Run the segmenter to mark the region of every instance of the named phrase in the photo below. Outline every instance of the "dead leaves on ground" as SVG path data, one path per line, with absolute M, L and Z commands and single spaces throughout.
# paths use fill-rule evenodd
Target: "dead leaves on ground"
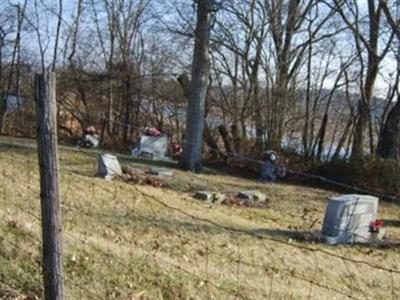
M 145 171 L 138 169 L 133 168 L 128 166 L 124 166 L 122 169 L 123 172 L 122 179 L 125 182 L 133 184 L 145 185 L 149 185 L 158 188 L 167 188 L 168 184 L 157 176 L 147 175 Z

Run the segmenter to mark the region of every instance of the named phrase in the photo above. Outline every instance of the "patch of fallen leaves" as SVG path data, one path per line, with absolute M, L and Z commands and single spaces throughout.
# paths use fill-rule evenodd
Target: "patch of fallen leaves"
M 149 185 L 158 188 L 167 188 L 168 184 L 167 183 L 156 176 L 146 175 L 146 172 L 142 171 L 143 170 L 133 168 L 128 166 L 124 166 L 122 169 L 123 173 L 122 178 L 122 180 L 128 183 L 134 184 L 145 185 Z
M 266 208 L 268 204 L 267 201 L 248 201 L 237 196 L 232 194 L 228 194 L 225 198 L 221 203 L 221 204 L 226 205 L 232 207 L 251 208 Z

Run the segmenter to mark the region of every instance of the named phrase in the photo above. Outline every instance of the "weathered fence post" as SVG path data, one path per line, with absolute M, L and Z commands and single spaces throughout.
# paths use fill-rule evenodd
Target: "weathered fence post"
M 63 299 L 63 271 L 62 248 L 62 229 L 61 212 L 59 194 L 58 158 L 57 135 L 56 106 L 56 78 L 55 74 L 51 72 L 44 73 L 35 75 L 35 95 L 37 118 L 37 135 L 38 155 L 40 171 L 41 204 L 43 249 L 42 263 L 44 291 L 44 298 L 47 300 L 56 300 Z

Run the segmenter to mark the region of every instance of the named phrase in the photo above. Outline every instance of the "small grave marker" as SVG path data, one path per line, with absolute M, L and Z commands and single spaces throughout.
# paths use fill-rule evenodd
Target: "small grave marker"
M 107 180 L 111 180 L 116 176 L 121 176 L 122 172 L 121 167 L 116 156 L 109 154 L 104 154 L 98 157 L 98 171 L 99 175 L 103 177 Z
M 247 206 L 254 206 L 255 203 L 261 203 L 266 201 L 266 195 L 258 191 L 254 190 L 248 190 L 244 191 L 240 191 L 237 195 L 237 199 L 238 198 L 244 201 Z
M 173 171 L 169 169 L 165 168 L 151 168 L 148 173 L 148 174 L 157 176 L 161 176 L 172 177 L 173 175 Z
M 221 204 L 225 199 L 225 195 L 221 193 L 210 191 L 199 191 L 195 194 L 195 198 L 200 200 L 208 202 L 213 203 Z

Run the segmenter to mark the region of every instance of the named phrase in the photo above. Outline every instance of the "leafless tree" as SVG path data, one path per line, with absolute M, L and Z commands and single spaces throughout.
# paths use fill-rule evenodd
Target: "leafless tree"
M 216 4 L 214 0 L 199 0 L 197 3 L 197 20 L 195 32 L 195 41 L 191 77 L 188 93 L 188 102 L 186 128 L 182 159 L 181 163 L 184 168 L 190 170 L 195 170 L 201 166 L 202 158 L 205 109 L 205 103 L 208 85 L 209 65 L 209 44 L 213 20 L 213 16 L 216 10 Z
M 399 3 L 394 3 L 392 11 L 390 8 L 387 1 L 380 0 L 380 3 L 384 14 L 391 29 L 397 38 L 397 48 L 394 53 L 398 63 L 397 68 L 397 73 L 395 79 L 395 83 L 391 90 L 388 98 L 392 99 L 396 94 L 398 99 L 390 111 L 388 105 L 384 113 L 384 120 L 385 120 L 380 132 L 377 153 L 381 158 L 400 160 L 400 98 L 399 91 L 400 69 L 399 58 L 400 60 L 400 19 L 396 19 L 392 12 L 395 11 L 399 12 Z M 385 112 L 388 111 L 387 115 L 385 118 Z
M 27 3 L 27 0 L 22 4 L 22 8 L 20 4 L 16 5 L 17 17 L 16 34 L 14 42 L 11 61 L 10 66 L 10 70 L 8 76 L 6 94 L 7 96 L 13 86 L 14 73 L 16 74 L 15 87 L 16 91 L 16 95 L 19 99 L 20 95 L 20 69 L 21 47 L 21 33 L 24 20 Z M 2 104 L 0 108 L 0 133 L 3 133 L 5 119 L 7 114 L 6 107 L 6 102 L 5 95 L 3 94 Z M 4 43 L 5 36 L 2 39 L 2 43 Z M 3 29 L 3 34 L 5 35 L 5 31 Z
M 382 28 L 382 5 L 379 1 L 373 0 L 368 0 L 368 14 L 364 17 L 360 10 L 358 1 L 348 1 L 334 0 L 334 8 L 341 17 L 344 22 L 352 32 L 357 49 L 360 62 L 360 99 L 358 103 L 358 109 L 357 120 L 354 132 L 352 151 L 352 159 L 355 160 L 361 159 L 364 155 L 364 144 L 366 128 L 371 127 L 370 110 L 370 106 L 379 69 L 380 64 L 388 52 L 393 38 L 393 34 L 389 32 L 389 36 L 385 41 L 381 37 L 386 35 Z M 370 146 L 372 153 L 374 148 L 373 140 L 370 136 Z M 366 30 L 362 27 L 365 18 L 368 25 Z M 365 52 L 367 57 L 365 62 Z

